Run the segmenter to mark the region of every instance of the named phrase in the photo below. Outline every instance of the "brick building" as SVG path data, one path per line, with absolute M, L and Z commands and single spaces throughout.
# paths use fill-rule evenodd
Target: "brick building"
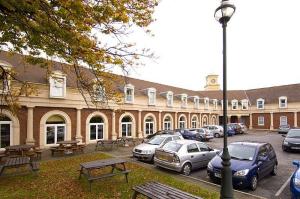
M 2 51 L 0 55 L 0 65 L 6 68 L 14 68 L 21 80 L 30 82 L 38 88 L 38 95 L 28 97 L 22 96 L 18 99 L 21 107 L 16 116 L 3 106 L 0 121 L 0 148 L 10 145 L 25 143 L 33 143 L 45 148 L 55 145 L 57 141 L 63 140 L 76 139 L 86 143 L 94 143 L 100 139 L 115 139 L 122 136 L 135 137 L 141 138 L 158 130 L 182 128 L 193 128 L 200 127 L 206 124 L 219 124 L 222 117 L 222 92 L 219 88 L 218 75 L 208 75 L 206 79 L 207 83 L 204 91 L 194 91 L 132 78 L 127 78 L 126 84 L 116 86 L 116 92 L 124 93 L 124 102 L 121 106 L 111 102 L 105 107 L 97 108 L 88 100 L 88 106 L 76 88 L 75 76 L 71 73 L 66 74 L 63 72 L 66 65 L 59 63 L 54 64 L 55 71 L 47 77 L 45 69 L 24 62 L 23 56 L 17 55 L 11 55 Z M 289 124 L 294 127 L 300 124 L 300 84 L 247 90 L 234 90 L 228 91 L 228 113 L 230 122 L 243 122 L 251 129 L 276 129 L 281 124 Z M 11 87 L 18 86 L 16 82 L 10 80 Z

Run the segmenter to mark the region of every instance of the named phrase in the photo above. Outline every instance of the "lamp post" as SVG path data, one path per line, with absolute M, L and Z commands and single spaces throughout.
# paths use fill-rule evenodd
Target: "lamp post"
M 221 155 L 222 161 L 222 165 L 223 167 L 221 173 L 222 178 L 221 183 L 221 190 L 220 194 L 221 194 L 220 198 L 225 199 L 233 198 L 232 176 L 232 172 L 230 166 L 231 165 L 230 160 L 230 156 L 227 145 L 227 71 L 226 67 L 227 63 L 226 58 L 226 30 L 227 24 L 230 19 L 234 13 L 235 11 L 235 6 L 228 1 L 230 0 L 222 0 L 220 5 L 215 11 L 214 16 L 216 20 L 222 24 L 223 34 L 223 119 L 224 139 L 224 143 L 222 157 Z

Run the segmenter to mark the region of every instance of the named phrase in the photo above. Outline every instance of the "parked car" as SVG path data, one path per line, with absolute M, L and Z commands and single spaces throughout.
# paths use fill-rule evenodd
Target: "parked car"
M 140 160 L 149 161 L 153 161 L 153 159 L 155 151 L 156 148 L 161 147 L 170 141 L 183 139 L 182 136 L 176 135 L 162 134 L 164 135 L 157 135 L 148 140 L 148 141 L 138 145 L 134 147 L 132 153 L 133 153 L 133 157 L 135 157 Z
M 181 136 L 181 135 L 178 131 L 168 130 L 160 130 L 162 131 L 158 131 L 153 134 L 147 135 L 147 137 L 142 141 L 145 142 L 146 142 L 151 138 L 157 135 L 165 135 L 163 134 L 176 135 Z
M 290 129 L 287 134 L 288 135 L 281 135 L 286 138 L 283 140 L 282 147 L 283 151 L 298 150 L 300 150 L 300 129 L 294 128 L 296 129 Z
M 243 134 L 247 131 L 247 127 L 242 123 L 231 123 L 227 124 L 228 127 L 232 127 L 235 131 L 235 134 Z
M 287 134 L 290 129 L 290 125 L 280 125 L 278 131 L 279 134 Z
M 249 187 L 251 190 L 255 190 L 257 188 L 258 180 L 270 174 L 275 175 L 277 174 L 277 163 L 278 165 L 276 154 L 273 148 L 270 143 L 252 142 L 234 142 L 229 145 L 228 148 L 231 159 L 232 180 L 234 187 L 245 188 Z M 207 168 L 207 172 L 210 178 L 214 181 L 219 181 L 221 178 L 222 160 L 221 158 L 222 154 L 214 157 L 209 163 Z
M 200 135 L 201 134 L 195 131 L 192 131 L 188 129 L 183 129 L 185 130 L 180 131 L 182 136 L 184 139 L 193 140 L 201 141 L 202 140 Z
M 200 134 L 200 140 L 197 141 L 208 141 L 214 138 L 214 137 L 213 133 L 208 130 L 209 129 L 201 128 L 195 128 L 193 129 L 188 129 L 191 131 L 195 131 Z
M 190 174 L 192 170 L 203 167 L 206 167 L 209 161 L 215 156 L 218 151 L 209 147 L 205 143 L 192 140 L 179 140 L 173 141 L 168 143 L 161 148 L 157 148 L 155 152 L 154 160 L 154 164 L 159 167 L 161 167 L 179 172 L 181 172 L 186 175 Z
M 206 125 L 201 128 L 205 128 L 209 130 L 213 133 L 214 137 L 218 138 L 224 136 L 224 131 L 222 126 L 216 125 Z
M 300 197 L 300 161 L 298 160 L 294 160 L 292 164 L 296 166 L 296 169 L 292 176 L 291 180 L 290 181 L 290 190 L 292 194 L 292 199 L 299 199 Z
M 235 135 L 235 129 L 234 131 L 233 127 L 229 126 L 227 126 L 227 134 L 228 136 L 232 136 Z

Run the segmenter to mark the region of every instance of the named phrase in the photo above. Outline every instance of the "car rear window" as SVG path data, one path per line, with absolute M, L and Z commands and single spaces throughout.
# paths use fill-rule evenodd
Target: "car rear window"
M 175 142 L 170 142 L 166 144 L 163 146 L 163 149 L 170 151 L 177 152 L 179 151 L 182 146 L 183 145 Z

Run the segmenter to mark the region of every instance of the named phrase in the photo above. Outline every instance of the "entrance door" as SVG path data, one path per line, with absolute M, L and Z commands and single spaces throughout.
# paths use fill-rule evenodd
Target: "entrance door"
M 12 145 L 11 127 L 11 122 L 7 121 L 0 121 L 0 148 L 6 148 L 4 147 Z

